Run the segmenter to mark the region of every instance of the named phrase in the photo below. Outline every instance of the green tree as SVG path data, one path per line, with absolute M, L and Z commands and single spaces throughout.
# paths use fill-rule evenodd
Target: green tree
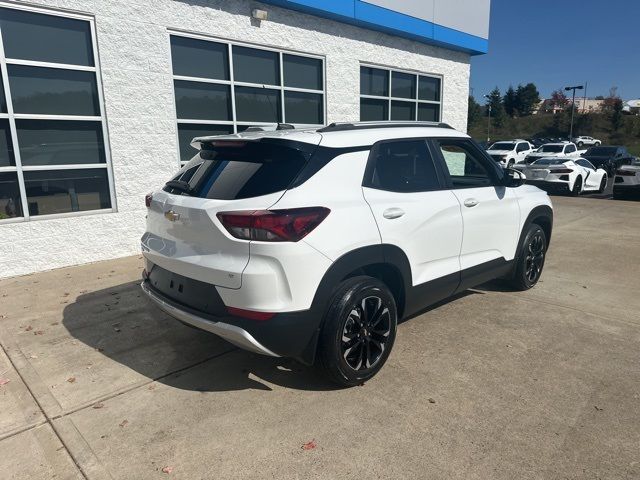
M 569 100 L 562 90 L 560 89 L 553 91 L 549 102 L 552 107 L 557 107 L 564 110 L 570 102 Z
M 495 87 L 488 96 L 487 101 L 485 105 L 486 109 L 486 113 L 488 116 L 490 111 L 492 123 L 496 128 L 501 128 L 504 124 L 505 118 L 505 114 L 504 107 L 502 101 L 502 97 L 499 88 Z
M 468 103 L 468 128 L 467 126 L 468 131 L 481 119 L 482 115 L 482 107 L 478 103 L 473 96 L 470 95 Z
M 512 86 L 509 87 L 504 96 L 503 99 L 504 110 L 508 116 L 513 118 L 517 113 L 517 101 L 516 92 Z
M 534 83 L 529 83 L 524 86 L 519 85 L 516 91 L 516 108 L 520 116 L 528 116 L 532 114 L 536 107 L 541 101 L 539 93 Z

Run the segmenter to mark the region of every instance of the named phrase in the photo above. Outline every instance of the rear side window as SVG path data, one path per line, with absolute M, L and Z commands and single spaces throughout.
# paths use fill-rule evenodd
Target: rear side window
M 273 143 L 261 141 L 257 142 L 227 141 L 229 142 L 217 142 L 211 146 L 206 146 L 192 160 L 188 162 L 164 188 L 168 193 L 187 195 L 210 199 L 231 200 L 256 197 L 286 190 L 293 182 L 306 164 L 315 148 L 314 145 L 291 142 Z
M 433 160 L 425 140 L 412 140 L 410 141 L 398 141 L 384 142 L 377 145 L 372 150 L 365 179 L 364 186 L 386 191 L 401 192 L 416 192 L 438 190 L 441 186 Z

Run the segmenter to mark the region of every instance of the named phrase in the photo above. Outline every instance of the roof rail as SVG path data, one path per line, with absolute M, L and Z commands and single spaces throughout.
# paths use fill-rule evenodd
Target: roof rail
M 412 121 L 406 122 L 381 121 L 379 122 L 355 122 L 351 123 L 347 122 L 341 122 L 333 123 L 317 130 L 319 133 L 330 132 L 347 131 L 368 129 L 389 128 L 425 127 L 436 128 L 445 128 L 450 129 L 454 128 L 445 123 L 439 122 Z

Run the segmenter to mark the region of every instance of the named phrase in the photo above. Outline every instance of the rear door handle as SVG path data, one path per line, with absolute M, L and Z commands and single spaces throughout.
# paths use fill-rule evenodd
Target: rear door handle
M 405 213 L 402 209 L 398 208 L 388 208 L 390 209 L 386 209 L 383 213 L 383 217 L 387 219 L 395 219 L 403 216 Z
M 475 206 L 479 204 L 478 200 L 477 200 L 473 198 L 470 198 L 463 201 L 465 206 L 470 208 Z

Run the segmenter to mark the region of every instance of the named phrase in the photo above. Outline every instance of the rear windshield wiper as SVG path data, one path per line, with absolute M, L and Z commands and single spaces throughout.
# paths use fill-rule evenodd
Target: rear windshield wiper
M 192 187 L 188 184 L 190 183 L 180 180 L 171 180 L 167 182 L 166 182 L 165 186 L 175 190 L 177 190 L 187 194 L 187 195 L 191 195 L 193 192 Z

